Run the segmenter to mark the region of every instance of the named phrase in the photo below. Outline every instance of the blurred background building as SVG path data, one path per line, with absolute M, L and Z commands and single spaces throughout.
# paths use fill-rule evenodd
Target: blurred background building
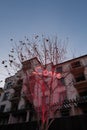
M 58 112 L 55 118 L 69 117 L 82 115 L 87 114 L 87 55 L 83 55 L 83 56 L 76 58 L 70 60 L 56 65 L 54 65 L 55 69 L 55 71 L 57 74 L 61 74 L 61 76 L 59 79 L 65 87 L 66 89 L 66 96 L 62 105 L 62 106 L 57 109 Z M 8 77 L 6 78 L 5 82 L 4 89 L 0 89 L 0 124 L 2 125 L 9 124 L 22 123 L 26 122 L 33 121 L 37 120 L 35 115 L 35 111 L 33 105 L 29 101 L 23 91 L 23 80 L 25 76 L 24 72 L 25 68 L 30 74 L 33 70 L 33 68 L 40 66 L 40 63 L 37 58 L 33 58 L 33 59 L 23 62 L 23 65 L 21 70 L 17 72 L 14 76 Z M 46 66 L 47 70 L 51 70 L 51 64 L 50 64 Z M 55 104 L 57 107 L 57 97 L 56 100 Z M 31 64 L 32 62 L 32 66 Z

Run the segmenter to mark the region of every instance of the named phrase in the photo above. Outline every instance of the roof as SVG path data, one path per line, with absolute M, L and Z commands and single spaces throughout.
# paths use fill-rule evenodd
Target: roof
M 87 57 L 87 54 L 85 55 L 71 59 L 63 62 L 56 65 L 55 66 L 64 64 L 75 61 L 76 60 Z
M 37 60 L 40 64 L 40 62 L 37 57 L 35 57 L 33 58 L 22 62 L 22 64 L 25 64 L 30 62 L 34 60 Z

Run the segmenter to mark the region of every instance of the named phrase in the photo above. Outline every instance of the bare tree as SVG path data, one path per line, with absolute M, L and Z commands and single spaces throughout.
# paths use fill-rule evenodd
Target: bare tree
M 42 35 L 41 39 L 37 34 L 33 39 L 29 39 L 25 37 L 25 39 L 21 41 L 20 40 L 18 45 L 12 38 L 11 41 L 15 43 L 13 43 L 13 47 L 11 51 L 10 51 L 11 53 L 9 55 L 9 62 L 10 66 L 12 65 L 16 66 L 16 68 L 21 66 L 17 63 L 19 60 L 20 65 L 23 61 L 31 59 L 35 57 L 37 57 L 39 61 L 40 61 L 42 65 L 45 65 L 49 63 L 57 64 L 64 60 L 66 52 L 67 40 L 66 41 L 58 40 L 58 38 L 57 37 L 51 38 L 46 38 L 46 37 Z M 14 57 L 14 53 L 16 54 L 16 58 Z
M 66 52 L 66 46 L 67 40 L 65 44 L 65 42 L 59 41 L 57 37 L 53 38 L 43 36 L 40 38 L 37 34 L 33 39 L 29 40 L 26 36 L 24 40 L 20 41 L 19 40 L 19 44 L 16 44 L 12 38 L 11 41 L 14 42 L 13 47 L 10 52 L 9 57 L 9 64 L 11 68 L 13 68 L 14 71 L 19 71 L 17 70 L 23 69 L 24 75 L 25 73 L 25 77 L 23 80 L 23 90 L 28 100 L 28 101 L 32 103 L 36 112 L 39 128 L 41 130 L 47 130 L 55 118 L 57 111 L 61 106 L 66 96 L 66 91 L 65 87 L 61 82 L 61 73 L 56 73 L 55 66 L 56 65 L 62 61 L 64 60 Z M 30 68 L 23 68 L 23 63 L 28 60 L 35 58 L 36 57 L 40 63 L 39 66 L 34 66 L 32 61 L 31 63 L 32 69 L 31 73 L 28 69 Z M 46 67 L 49 63 L 50 65 L 50 69 Z M 5 60 L 1 63 L 5 64 Z M 7 68 L 7 65 L 4 66 Z

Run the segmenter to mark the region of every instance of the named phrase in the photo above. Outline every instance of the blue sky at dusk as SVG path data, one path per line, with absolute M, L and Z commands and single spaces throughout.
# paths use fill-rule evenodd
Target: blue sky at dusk
M 42 35 L 40 34 L 44 34 L 48 36 L 53 36 L 57 35 L 59 38 L 60 39 L 64 40 L 65 39 L 68 37 L 69 38 L 68 45 L 68 52 L 67 57 L 68 55 L 70 59 L 74 53 L 75 56 L 80 56 L 86 54 L 87 54 L 86 49 L 87 51 L 87 0 L 0 0 L 0 62 L 7 57 L 8 54 L 11 47 L 12 47 L 10 41 L 11 38 L 15 39 L 17 41 L 22 40 L 24 37 L 25 36 L 29 37 L 35 34 Z M 4 69 L 0 63 L 0 80 L 2 80 L 7 76 L 8 76 Z M 3 85 L 3 81 L 0 85 L 1 86 Z

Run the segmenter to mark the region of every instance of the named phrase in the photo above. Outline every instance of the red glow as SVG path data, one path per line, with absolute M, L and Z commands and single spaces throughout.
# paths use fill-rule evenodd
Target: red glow
M 55 77 L 59 79 L 63 78 L 62 77 L 62 74 L 60 73 L 58 73 L 46 70 L 47 69 L 43 70 L 42 69 L 39 65 L 39 67 L 36 67 L 34 72 L 31 72 L 36 75 L 41 75 L 46 76 Z
M 36 67 L 34 72 L 32 72 L 31 77 L 27 72 L 26 75 L 23 85 L 23 88 L 25 92 L 25 94 L 27 98 L 30 102 L 32 101 L 37 112 L 39 116 L 40 117 L 41 117 L 43 123 L 45 122 L 48 116 L 48 113 L 54 113 L 56 109 L 56 108 L 54 107 L 56 102 L 58 105 L 57 104 L 57 109 L 61 106 L 65 98 L 66 92 L 65 86 L 63 86 L 60 80 L 57 80 L 62 78 L 62 77 L 61 73 L 57 73 L 52 70 L 53 71 L 49 71 L 45 69 L 43 69 L 39 66 L 40 67 Z M 46 100 L 46 96 L 50 97 L 48 99 L 48 103 Z M 39 108 L 40 110 L 40 112 L 36 109 Z M 52 108 L 54 110 L 51 110 L 51 106 Z M 49 92 L 48 93 L 48 94 L 45 93 Z M 43 77 L 45 76 L 46 78 Z M 52 100 L 51 98 L 52 96 Z

